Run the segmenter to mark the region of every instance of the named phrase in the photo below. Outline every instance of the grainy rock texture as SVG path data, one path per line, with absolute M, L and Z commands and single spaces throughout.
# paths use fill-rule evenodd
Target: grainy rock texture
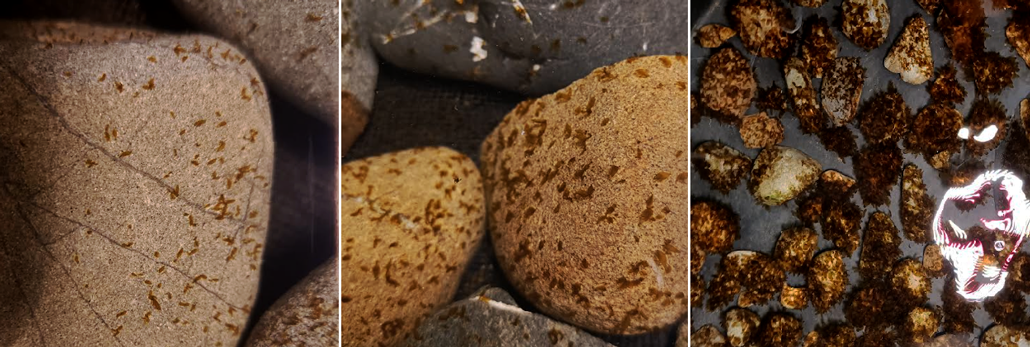
M 778 144 L 783 141 L 784 134 L 784 128 L 779 119 L 768 117 L 764 111 L 756 114 L 745 117 L 742 121 L 740 127 L 740 135 L 746 147 L 751 148 L 761 148 L 770 147 Z
M 555 321 L 543 315 L 522 310 L 508 293 L 496 288 L 484 288 L 466 299 L 460 300 L 440 309 L 421 324 L 413 335 L 398 346 L 405 347 L 495 346 L 502 347 L 561 346 L 612 346 L 609 344 L 575 327 Z
M 756 96 L 758 88 L 755 76 L 750 65 L 743 55 L 735 48 L 727 47 L 712 55 L 705 64 L 702 79 L 702 103 L 730 123 L 737 123 L 750 106 L 752 99 Z
M 887 38 L 891 20 L 890 11 L 887 0 L 844 0 L 841 5 L 842 9 L 843 22 L 841 26 L 842 32 L 856 45 L 868 51 L 880 46 Z
M 903 81 L 912 84 L 921 84 L 927 81 L 933 74 L 933 60 L 930 47 L 929 29 L 924 19 L 920 16 L 916 16 L 907 20 L 904 29 L 884 60 L 884 67 L 892 72 L 900 74 Z
M 726 194 L 737 186 L 750 170 L 752 161 L 742 153 L 735 149 L 717 141 L 708 141 L 695 146 L 692 156 L 693 165 L 699 172 L 702 178 L 710 182 L 715 189 Z
M 336 346 L 339 342 L 340 303 L 338 294 L 339 284 L 337 271 L 339 264 L 334 257 L 314 270 L 275 303 L 262 317 L 249 336 L 247 346 L 252 347 L 297 345 L 316 346 Z
M 370 20 L 372 45 L 384 59 L 402 68 L 421 73 L 485 83 L 500 88 L 535 95 L 553 92 L 589 74 L 592 70 L 633 56 L 659 54 L 687 54 L 691 34 L 687 27 L 688 2 L 677 0 L 658 0 L 631 6 L 612 0 L 590 1 L 511 0 L 451 1 L 399 0 L 373 2 Z
M 504 119 L 482 145 L 482 165 L 487 188 L 491 233 L 500 265 L 517 289 L 546 314 L 593 331 L 615 334 L 634 334 L 657 330 L 675 323 L 687 310 L 688 143 L 683 135 L 688 132 L 686 75 L 688 59 L 684 56 L 652 56 L 632 59 L 595 70 L 591 75 L 552 95 L 523 102 Z
M 821 171 L 820 163 L 801 151 L 793 148 L 781 146 L 773 146 L 762 150 L 754 162 L 748 187 L 752 194 L 758 202 L 768 206 L 780 205 L 795 197 L 818 178 Z
M 63 23 L 0 23 L 0 154 L 5 164 L 0 193 L 0 217 L 6 226 L 0 234 L 0 313 L 5 326 L 0 332 L 0 346 L 76 345 L 235 345 L 247 321 L 257 290 L 268 217 L 273 148 L 269 109 L 264 84 L 254 69 L 231 44 L 201 35 L 178 36 Z M 203 53 L 209 48 L 228 54 L 208 56 Z
M 341 40 L 339 35 L 341 10 L 337 1 L 287 1 L 247 3 L 229 0 L 173 0 L 186 17 L 190 18 L 202 27 L 240 45 L 267 79 L 273 89 L 307 112 L 318 116 L 330 125 L 337 125 L 337 115 L 341 106 L 337 87 L 341 69 L 339 56 Z M 353 6 L 344 6 L 344 19 L 348 25 L 344 30 L 344 37 L 352 36 L 344 50 L 343 70 L 350 64 L 357 74 L 344 79 L 344 86 L 355 88 L 350 92 L 366 110 L 370 108 L 376 73 L 376 65 L 370 50 L 361 39 L 361 35 L 353 32 Z M 351 83 L 351 78 L 362 80 L 358 83 Z M 216 57 L 223 51 L 211 51 Z M 349 107 L 345 99 L 343 107 Z
M 737 35 L 736 32 L 733 28 L 718 24 L 709 24 L 698 29 L 695 39 L 702 47 L 709 48 L 714 48 L 720 46 L 727 40 Z
M 431 315 L 436 308 L 449 302 L 455 293 L 460 275 L 483 234 L 485 209 L 480 175 L 474 164 L 468 157 L 447 148 L 427 147 L 391 153 L 348 163 L 341 168 L 342 195 L 341 200 L 341 294 L 342 340 L 359 345 L 391 345 L 408 337 L 419 322 Z

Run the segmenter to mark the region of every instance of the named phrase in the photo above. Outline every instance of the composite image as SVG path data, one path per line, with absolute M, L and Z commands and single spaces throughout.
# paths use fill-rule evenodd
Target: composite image
M 42 346 L 667 347 L 917 347 L 1030 346 L 1030 180 L 1030 116 L 1030 1 L 1016 0 L 11 0 L 0 2 L 0 242 L 0 346 Z

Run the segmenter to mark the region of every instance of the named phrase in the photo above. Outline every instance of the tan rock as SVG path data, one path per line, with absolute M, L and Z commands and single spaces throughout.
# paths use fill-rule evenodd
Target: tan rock
M 757 314 L 750 310 L 742 308 L 734 308 L 726 312 L 723 319 L 723 323 L 727 333 L 729 345 L 735 347 L 741 347 L 747 345 L 757 333 L 760 322 L 760 318 Z
M 724 335 L 715 327 L 711 325 L 705 325 L 690 335 L 689 345 L 699 347 L 727 347 L 729 346 Z M 685 329 L 681 328 L 679 334 L 676 347 L 683 347 L 688 346 L 687 341 L 687 335 Z M 682 326 L 688 326 L 685 322 Z
M 922 261 L 923 267 L 927 274 L 933 277 L 941 277 L 945 275 L 944 268 L 944 259 L 939 246 L 935 244 L 925 246 Z
M 687 211 L 689 202 L 687 188 L 688 144 L 684 135 L 689 129 L 686 115 L 688 95 L 686 88 L 687 64 L 686 56 L 653 56 L 630 59 L 598 70 L 556 93 L 522 103 L 506 117 L 482 145 L 482 164 L 490 209 L 491 233 L 500 265 L 517 289 L 544 313 L 592 331 L 613 334 L 635 334 L 661 329 L 676 322 L 687 311 L 688 296 Z M 617 251 L 609 245 L 622 245 Z
M 339 263 L 334 259 L 330 259 L 317 268 L 285 294 L 263 315 L 248 337 L 247 347 L 298 345 L 315 346 L 336 346 L 339 342 L 340 300 L 339 292 L 338 269 Z
M 742 120 L 739 131 L 746 147 L 751 148 L 763 148 L 776 145 L 783 141 L 783 137 L 784 127 L 778 119 L 768 117 L 764 111 L 760 113 L 748 116 Z
M 181 36 L 63 23 L 4 23 L 0 25 L 0 157 L 4 157 L 3 191 L 0 196 L 4 232 L 0 232 L 0 305 L 6 325 L 0 332 L 0 344 L 10 346 L 71 345 L 237 345 L 257 292 L 268 217 L 273 148 L 270 113 L 263 83 L 251 63 L 233 59 L 243 56 L 230 44 L 202 35 Z M 208 48 L 228 53 L 226 58 L 207 59 L 203 54 Z
M 449 302 L 455 294 L 460 276 L 483 234 L 485 209 L 483 204 L 482 181 L 474 163 L 466 156 L 447 148 L 433 147 L 412 149 L 346 163 L 341 169 L 341 293 L 342 341 L 349 341 L 357 345 L 390 345 L 405 338 L 416 326 L 419 320 L 429 316 L 437 308 Z
M 890 50 L 884 61 L 884 67 L 892 72 L 900 74 L 903 81 L 912 84 L 921 84 L 927 81 L 933 74 L 933 60 L 930 47 L 929 31 L 926 21 L 920 16 L 915 16 L 908 20 L 900 36 Z
M 807 71 L 809 69 L 803 60 L 796 58 L 790 58 L 784 68 L 784 75 L 793 110 L 795 114 L 800 120 L 802 133 L 819 133 L 827 122 L 823 112 L 818 103 L 816 92 L 812 85 L 811 79 Z

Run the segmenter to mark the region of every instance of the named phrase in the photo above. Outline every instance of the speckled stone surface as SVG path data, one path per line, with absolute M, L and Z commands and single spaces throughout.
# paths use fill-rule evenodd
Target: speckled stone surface
M 317 268 L 276 302 L 262 317 L 249 336 L 247 346 L 252 347 L 299 345 L 304 346 L 335 346 L 339 344 L 340 296 L 339 298 L 338 263 L 335 259 L 330 259 Z
M 442 308 L 424 321 L 413 335 L 400 344 L 401 347 L 416 347 L 489 346 L 506 347 L 559 346 L 613 346 L 578 328 L 552 320 L 546 316 L 529 312 L 521 309 L 509 294 L 498 288 L 483 288 L 468 298 L 462 299 Z
M 341 103 L 338 92 L 340 65 L 339 48 L 342 40 L 339 35 L 341 7 L 337 0 L 279 1 L 245 2 L 229 0 L 173 0 L 175 4 L 185 16 L 207 30 L 240 45 L 269 82 L 270 87 L 307 112 L 316 115 L 330 125 L 336 126 Z M 371 107 L 371 92 L 374 88 L 375 73 L 366 69 L 371 75 L 360 75 L 355 78 L 367 78 L 363 90 L 352 93 L 362 106 Z M 343 60 L 363 68 L 375 68 L 374 59 L 369 51 L 358 49 L 355 60 Z M 354 52 L 350 44 L 344 52 Z M 348 24 L 352 24 L 349 16 L 344 16 Z M 347 10 L 343 10 L 349 15 L 354 15 Z
M 474 163 L 467 157 L 450 149 L 441 147 L 422 147 L 349 162 L 341 168 L 342 191 L 341 206 L 341 301 L 342 333 L 341 340 L 356 346 L 391 345 L 408 337 L 419 322 L 450 301 L 455 293 L 461 275 L 484 232 L 485 211 L 481 177 Z
M 273 158 L 270 117 L 264 83 L 235 47 L 223 41 L 200 35 L 177 36 L 137 31 L 130 36 L 123 30 L 62 23 L 4 23 L 0 23 L 0 152 L 5 167 L 0 180 L 0 218 L 5 226 L 0 235 L 0 316 L 4 317 L 0 346 L 79 345 L 236 345 L 247 321 L 257 290 L 269 208 L 269 194 Z M 230 52 L 225 57 L 204 55 L 207 48 Z
M 490 229 L 500 266 L 519 291 L 544 313 L 597 333 L 636 334 L 663 329 L 677 321 L 687 311 L 687 168 L 689 157 L 686 138 L 687 124 L 686 56 L 651 56 L 631 59 L 599 69 L 557 93 L 523 102 L 504 118 L 482 146 L 481 157 L 489 205 Z
M 509 0 L 447 1 L 400 0 L 396 1 L 376 1 L 371 12 L 371 43 L 385 60 L 409 70 L 437 76 L 482 82 L 499 88 L 537 95 L 555 91 L 590 73 L 593 69 L 637 55 L 686 54 L 690 40 L 687 19 L 689 1 L 674 0 L 634 1 L 629 2 L 612 0 L 592 1 Z

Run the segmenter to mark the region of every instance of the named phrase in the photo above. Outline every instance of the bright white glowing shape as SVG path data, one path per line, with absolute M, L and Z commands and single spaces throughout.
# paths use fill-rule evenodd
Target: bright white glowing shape
M 964 298 L 971 301 L 981 301 L 998 293 L 1004 286 L 1008 274 L 1007 270 L 1014 254 L 1019 251 L 1020 245 L 1030 232 L 1030 203 L 1023 191 L 1023 182 L 1007 170 L 992 170 L 980 175 L 969 185 L 949 189 L 937 209 L 932 226 L 934 241 L 938 244 L 945 259 L 952 263 L 955 273 L 957 291 Z M 980 239 L 968 239 L 967 233 L 948 218 L 947 222 L 956 236 L 953 240 L 945 230 L 942 215 L 945 206 L 950 202 L 960 202 L 975 203 L 981 200 L 980 191 L 995 184 L 1003 192 L 1003 196 L 994 198 L 1007 200 L 1008 209 L 998 211 L 999 220 L 979 220 L 986 230 L 1016 239 L 1008 254 L 998 254 L 1006 248 L 1005 242 L 999 241 L 985 246 Z M 991 254 L 987 256 L 985 247 L 992 247 Z
M 970 130 L 968 128 L 964 128 L 964 127 L 960 129 L 958 133 L 958 137 L 965 140 L 969 138 L 970 134 Z
M 991 125 L 981 131 L 978 135 L 974 136 L 974 140 L 981 142 L 988 142 L 994 139 L 998 131 L 998 127 L 995 125 Z

